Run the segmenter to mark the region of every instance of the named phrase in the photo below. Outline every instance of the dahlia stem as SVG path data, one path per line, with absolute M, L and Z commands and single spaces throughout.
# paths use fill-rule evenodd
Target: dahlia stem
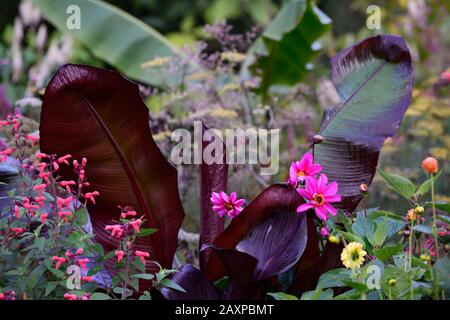
M 412 266 L 412 248 L 413 230 L 414 223 L 415 213 L 413 216 L 413 220 L 411 220 L 411 225 L 409 239 L 409 270 L 411 270 Z
M 431 189 L 432 205 L 433 219 L 433 223 L 432 232 L 434 237 L 435 245 L 436 258 L 438 261 L 439 257 L 438 237 L 437 235 L 437 223 L 435 205 L 435 198 L 434 181 L 434 177 L 433 173 L 430 173 L 431 179 Z

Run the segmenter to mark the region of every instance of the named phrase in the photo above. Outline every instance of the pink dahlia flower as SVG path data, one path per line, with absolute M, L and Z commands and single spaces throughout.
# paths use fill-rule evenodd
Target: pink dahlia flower
M 290 169 L 289 179 L 289 183 L 295 188 L 299 182 L 303 183 L 307 177 L 313 177 L 317 174 L 322 170 L 322 166 L 318 164 L 313 163 L 313 155 L 309 152 L 305 153 L 301 160 L 292 163 Z
M 229 196 L 223 191 L 219 193 L 213 192 L 210 199 L 213 205 L 213 210 L 218 213 L 219 216 L 222 217 L 225 215 L 227 215 L 232 218 L 236 217 L 243 209 L 242 205 L 246 204 L 244 199 L 237 199 L 236 192 L 232 192 Z
M 307 203 L 300 205 L 297 209 L 298 213 L 304 212 L 310 209 L 314 209 L 317 216 L 319 219 L 326 221 L 331 213 L 334 217 L 338 211 L 329 203 L 340 202 L 342 197 L 338 194 L 338 185 L 335 181 L 329 184 L 327 176 L 325 174 L 321 174 L 318 180 L 312 177 L 306 177 L 306 189 L 298 188 L 297 191 L 304 199 L 308 201 Z

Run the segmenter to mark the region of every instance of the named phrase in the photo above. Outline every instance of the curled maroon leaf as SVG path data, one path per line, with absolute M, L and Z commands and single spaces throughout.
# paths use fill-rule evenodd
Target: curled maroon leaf
M 208 164 L 203 161 L 200 167 L 200 191 L 201 201 L 200 205 L 201 209 L 200 226 L 200 234 L 199 249 L 204 245 L 212 244 L 215 239 L 224 229 L 224 218 L 219 216 L 213 209 L 212 203 L 210 199 L 212 192 L 226 192 L 227 182 L 228 166 L 226 163 L 226 146 L 217 135 L 213 135 L 209 143 L 202 142 L 202 154 L 206 147 L 211 144 L 220 143 L 223 145 L 222 150 L 223 154 L 222 163 L 216 163 Z M 201 269 L 204 269 L 210 254 L 209 249 L 205 249 L 200 252 L 200 265 Z M 202 128 L 204 132 L 209 129 L 203 124 Z
M 175 283 L 187 292 L 185 292 L 167 287 L 160 288 L 160 292 L 165 299 L 170 300 L 216 300 L 220 298 L 220 294 L 214 286 L 205 276 L 202 272 L 191 265 L 184 265 L 171 277 L 171 281 Z
M 214 252 L 205 270 L 210 279 L 216 279 L 226 274 L 231 275 L 236 285 L 245 285 L 262 281 L 286 271 L 296 263 L 302 255 L 307 241 L 306 216 L 302 214 L 296 214 L 296 208 L 304 201 L 293 188 L 286 184 L 275 184 L 265 190 L 243 210 L 239 216 L 233 219 L 228 227 L 214 242 Z
M 92 187 L 100 193 L 95 205 L 87 203 L 96 239 L 100 243 L 108 250 L 115 248 L 117 243 L 104 229 L 106 225 L 119 218 L 118 204 L 132 206 L 146 221 L 145 227 L 155 228 L 159 231 L 149 236 L 141 237 L 136 241 L 137 249 L 150 252 L 153 259 L 170 268 L 177 245 L 177 236 L 184 214 L 179 197 L 177 183 L 177 172 L 165 159 L 153 140 L 149 127 L 149 112 L 139 94 L 138 85 L 125 78 L 118 73 L 92 67 L 77 65 L 66 65 L 60 68 L 47 87 L 44 98 L 40 125 L 41 149 L 44 153 L 61 155 L 70 154 L 74 159 L 88 158 L 86 172 Z M 71 178 L 71 171 L 63 167 L 60 173 L 66 181 Z

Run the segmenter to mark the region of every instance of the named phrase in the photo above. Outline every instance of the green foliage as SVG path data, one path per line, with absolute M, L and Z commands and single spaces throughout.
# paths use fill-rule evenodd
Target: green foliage
M 152 59 L 159 57 L 177 56 L 180 54 L 171 43 L 155 30 L 143 22 L 114 6 L 98 0 L 84 0 L 76 2 L 81 11 L 81 29 L 68 29 L 67 24 L 68 16 L 65 11 L 74 2 L 69 0 L 63 0 L 55 2 L 50 0 L 35 0 L 34 2 L 42 11 L 47 19 L 62 32 L 70 34 L 82 43 L 96 56 L 114 66 L 119 70 L 136 80 L 155 85 L 161 85 L 161 79 L 153 75 L 141 67 L 142 64 Z

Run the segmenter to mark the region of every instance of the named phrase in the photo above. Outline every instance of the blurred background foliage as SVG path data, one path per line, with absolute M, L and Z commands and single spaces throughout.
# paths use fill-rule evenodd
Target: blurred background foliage
M 333 104 L 333 92 L 329 78 L 329 59 L 338 51 L 372 35 L 383 33 L 402 35 L 406 40 L 413 55 L 415 73 L 415 86 L 412 103 L 398 135 L 387 141 L 382 152 L 379 166 L 388 171 L 405 175 L 416 181 L 425 178 L 420 168 L 420 161 L 430 154 L 439 159 L 442 168 L 448 169 L 450 148 L 450 87 L 443 77 L 443 73 L 450 68 L 450 2 L 445 0 L 338 0 L 322 0 L 315 3 L 332 21 L 332 29 L 324 34 L 321 39 L 322 50 L 314 65 L 314 69 L 292 88 L 290 98 L 280 101 L 275 90 L 271 103 L 278 104 L 279 110 L 274 119 L 275 123 L 286 129 L 282 138 L 280 173 L 272 180 L 282 180 L 286 178 L 290 162 L 306 150 L 311 135 L 319 130 L 323 109 Z M 114 68 L 114 66 L 95 56 L 90 49 L 75 39 L 57 30 L 52 24 L 42 21 L 41 13 L 26 6 L 20 21 L 19 0 L 1 1 L 0 8 L 0 104 L 4 110 L 15 105 L 32 119 L 38 120 L 40 99 L 45 84 L 61 63 L 72 62 Z M 162 34 L 176 47 L 181 49 L 185 45 L 193 45 L 205 37 L 204 26 L 224 19 L 233 27 L 232 32 L 236 34 L 244 34 L 256 26 L 259 34 L 288 1 L 274 0 L 108 0 L 107 2 L 127 12 L 149 25 Z M 409 206 L 388 190 L 378 176 L 374 180 L 369 198 L 369 206 L 406 213 Z M 256 183 L 251 172 L 234 168 L 230 176 L 230 190 L 236 190 L 241 196 L 251 199 L 270 181 Z M 198 211 L 198 196 L 196 175 L 186 178 L 184 191 L 185 207 L 190 217 L 187 221 L 186 229 L 196 230 Z M 164 105 L 173 97 L 163 90 L 149 95 L 147 102 L 157 123 Z M 370 30 L 366 27 L 367 9 L 373 3 L 381 8 L 381 30 Z M 232 109 L 227 110 L 215 109 L 214 116 L 230 127 L 239 127 L 241 123 Z M 447 174 L 443 174 L 438 185 L 439 198 L 449 201 L 450 182 Z M 156 127 L 152 127 L 156 140 L 167 139 L 168 132 Z M 206 51 L 217 50 L 217 42 L 209 41 Z M 14 56 L 19 49 L 22 57 L 21 61 L 15 63 Z M 184 98 L 177 100 L 178 108 L 183 109 Z M 222 84 L 221 89 L 231 89 Z M 2 99 L 2 91 L 7 97 Z

